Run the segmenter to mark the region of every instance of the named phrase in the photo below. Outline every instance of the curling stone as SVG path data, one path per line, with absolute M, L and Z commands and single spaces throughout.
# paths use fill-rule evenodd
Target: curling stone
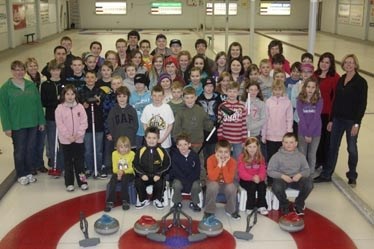
M 160 227 L 159 223 L 152 217 L 151 216 L 143 215 L 140 219 L 135 222 L 134 227 L 134 231 L 138 234 L 144 236 L 145 236 L 151 233 L 156 233 L 159 231 Z
M 97 233 L 103 235 L 109 235 L 115 233 L 119 230 L 119 224 L 118 220 L 108 215 L 104 214 L 94 223 L 94 228 Z
M 304 229 L 304 220 L 294 212 L 292 212 L 283 216 L 279 219 L 279 225 L 281 229 L 287 232 L 296 232 L 300 231 Z
M 223 231 L 223 224 L 213 215 L 211 215 L 201 220 L 198 226 L 198 231 L 205 234 L 209 237 L 212 237 L 220 235 Z

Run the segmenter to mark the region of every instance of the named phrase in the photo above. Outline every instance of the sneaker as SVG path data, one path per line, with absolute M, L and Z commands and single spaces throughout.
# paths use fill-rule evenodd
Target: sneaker
M 305 207 L 304 208 L 300 208 L 296 206 L 294 208 L 295 213 L 299 216 L 303 216 L 304 215 L 304 211 Z
M 26 176 L 28 180 L 29 183 L 33 183 L 37 181 L 36 177 L 35 179 L 34 176 L 31 174 L 30 174 Z
M 74 191 L 74 189 L 75 189 L 73 185 L 68 185 L 66 188 L 67 191 L 70 192 Z
M 42 173 L 47 173 L 48 171 L 49 170 L 45 167 L 43 166 L 39 168 L 38 167 L 38 171 Z
M 25 176 L 18 178 L 18 180 L 17 180 L 21 185 L 25 185 L 29 184 L 29 181 L 27 177 Z
M 350 179 L 349 178 L 348 183 L 352 188 L 356 187 L 357 181 L 354 179 Z
M 226 215 L 230 216 L 232 219 L 236 220 L 240 220 L 241 217 L 238 212 L 235 212 L 231 214 L 227 212 L 226 211 Z
M 264 216 L 268 215 L 269 212 L 268 211 L 265 207 L 260 207 L 259 209 L 258 207 L 258 212 L 262 215 L 266 215 Z
M 151 202 L 147 199 L 141 202 L 139 202 L 135 205 L 136 209 L 141 209 L 149 205 L 150 203 Z
M 105 208 L 104 207 L 104 212 L 110 212 L 113 207 L 113 202 L 107 202 Z
M 98 178 L 102 179 L 106 179 L 108 176 L 107 172 L 106 167 L 107 166 L 103 165 L 100 170 L 100 174 L 99 174 Z
M 164 207 L 164 206 L 160 200 L 157 199 L 153 201 L 153 205 L 158 209 L 163 209 Z
M 122 203 L 122 209 L 125 210 L 129 210 L 130 209 L 130 205 L 129 205 L 128 201 L 124 200 Z
M 85 191 L 89 189 L 87 188 L 89 188 L 87 183 L 84 183 L 80 186 L 81 190 Z
M 196 204 L 192 202 L 190 202 L 189 207 L 195 212 L 200 212 L 201 210 L 201 208 Z
M 91 176 L 92 174 L 93 173 L 89 170 L 86 170 L 85 173 L 84 173 L 87 178 Z

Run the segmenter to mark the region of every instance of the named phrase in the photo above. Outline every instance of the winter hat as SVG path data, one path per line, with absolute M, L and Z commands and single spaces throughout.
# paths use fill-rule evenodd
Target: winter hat
M 172 39 L 169 44 L 170 48 L 173 44 L 179 44 L 177 45 L 182 46 L 182 44 L 180 40 L 178 39 Z
M 167 73 L 161 73 L 161 75 L 160 75 L 158 80 L 158 84 L 160 84 L 163 79 L 169 79 L 169 80 L 172 84 L 172 81 L 171 76 Z
M 147 88 L 149 85 L 149 81 L 148 77 L 144 74 L 136 74 L 134 78 L 134 85 L 138 83 L 143 83 Z
M 301 65 L 301 71 L 315 72 L 314 71 L 314 67 L 313 65 L 308 63 L 305 63 Z
M 204 87 L 209 84 L 212 84 L 214 88 L 216 86 L 216 82 L 214 78 L 212 77 L 208 77 L 210 78 L 203 79 L 202 82 L 203 87 Z

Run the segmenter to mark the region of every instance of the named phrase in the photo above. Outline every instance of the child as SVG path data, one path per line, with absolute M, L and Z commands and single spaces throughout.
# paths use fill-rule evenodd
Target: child
M 152 66 L 150 71 L 149 72 L 150 83 L 149 86 L 149 90 L 152 90 L 155 85 L 157 85 L 159 77 L 163 72 L 164 68 L 163 65 L 164 61 L 164 57 L 161 55 L 154 55 L 152 61 Z
M 188 78 L 188 67 L 190 63 L 191 59 L 191 56 L 189 52 L 185 50 L 182 50 L 178 55 L 178 63 L 180 71 L 180 78 L 182 79 L 181 83 L 184 85 L 186 85 L 186 83 L 185 79 Z
M 225 101 L 227 98 L 227 90 L 230 83 L 230 82 L 234 80 L 232 79 L 231 74 L 225 71 L 221 73 L 217 80 L 217 93 L 219 93 L 221 102 Z
M 92 41 L 90 45 L 90 51 L 96 58 L 96 63 L 99 68 L 102 64 L 103 64 L 105 60 L 104 58 L 100 56 L 100 54 L 102 50 L 102 45 L 101 43 L 97 41 Z
M 174 115 L 174 117 L 180 112 L 184 109 L 184 105 L 182 96 L 183 94 L 183 85 L 178 81 L 174 81 L 171 86 L 172 98 L 168 103 L 172 110 Z
M 212 77 L 216 80 L 217 80 L 221 73 L 227 70 L 227 56 L 226 52 L 222 51 L 216 54 L 215 61 L 215 68 L 216 70 L 212 73 Z
M 254 137 L 250 137 L 246 139 L 244 144 L 243 153 L 239 157 L 238 163 L 239 185 L 247 191 L 247 198 L 246 209 L 252 211 L 256 206 L 259 212 L 263 215 L 268 215 L 267 207 L 266 198 L 265 200 L 266 192 L 266 185 L 265 181 L 266 177 L 266 171 L 265 160 L 261 152 L 260 147 L 259 141 Z M 257 193 L 257 205 L 256 202 L 256 191 Z
M 86 85 L 81 88 L 79 92 L 79 97 L 80 103 L 84 106 L 88 119 L 88 127 L 84 138 L 85 154 L 86 175 L 87 177 L 91 176 L 94 171 L 94 155 L 93 140 L 93 136 L 95 136 L 96 152 L 96 163 L 97 167 L 101 167 L 102 163 L 103 151 L 104 122 L 103 117 L 102 101 L 105 95 L 105 94 L 100 88 L 95 85 L 96 80 L 96 76 L 94 71 L 88 71 L 86 74 Z M 93 121 L 95 125 L 95 132 L 92 128 Z M 92 115 L 92 109 L 93 107 L 94 121 Z M 96 177 L 97 175 L 93 176 Z
M 122 66 L 119 64 L 120 60 L 119 54 L 116 52 L 112 50 L 108 50 L 105 54 L 105 60 L 110 62 L 112 66 L 112 72 L 111 76 L 119 75 L 120 76 L 124 79 L 126 76 L 125 69 L 124 71 L 124 66 Z M 107 64 L 108 66 L 110 65 L 108 64 Z
M 203 81 L 204 92 L 198 97 L 196 103 L 202 107 L 204 111 L 208 114 L 210 120 L 215 124 L 217 121 L 218 107 L 222 102 L 220 98 L 218 93 L 214 92 L 216 83 L 213 77 L 207 79 Z M 204 159 L 206 160 L 210 155 L 214 154 L 215 149 L 215 145 L 217 141 L 217 132 L 215 132 L 210 139 L 206 143 L 204 147 Z M 206 139 L 209 135 L 210 131 L 204 131 L 204 136 Z
M 115 200 L 116 188 L 117 183 L 120 182 L 121 184 L 121 190 L 122 210 L 130 210 L 130 200 L 128 190 L 129 183 L 133 181 L 135 177 L 135 173 L 133 167 L 133 161 L 136 153 L 132 151 L 130 141 L 126 136 L 122 136 L 118 138 L 116 145 L 116 150 L 112 154 L 112 169 L 113 173 L 109 183 L 108 182 L 109 187 L 106 198 L 106 206 L 104 210 L 106 212 L 110 212 L 113 206 Z
M 72 51 L 72 40 L 69 36 L 65 36 L 60 39 L 60 45 L 64 47 L 66 50 L 66 59 L 64 65 L 65 63 L 66 74 L 67 76 L 71 76 L 73 73 L 70 67 L 73 59 L 75 56 L 74 54 L 73 56 L 71 49 Z
M 136 144 L 136 134 L 138 130 L 138 120 L 136 110 L 132 106 L 128 104 L 130 96 L 130 92 L 128 88 L 124 86 L 120 86 L 116 91 L 116 95 L 117 103 L 110 111 L 108 117 L 108 121 L 107 119 L 108 125 L 109 133 L 113 141 L 117 141 L 120 136 L 124 136 L 129 137 L 130 143 L 135 150 Z
M 163 34 L 158 34 L 156 37 L 156 42 L 155 40 L 156 47 L 151 53 L 152 56 L 158 55 L 162 55 L 163 57 L 167 57 L 173 54 L 170 48 L 166 47 L 167 45 L 167 39 L 165 35 Z
M 56 109 L 55 115 L 59 141 L 63 151 L 64 157 L 65 175 L 64 173 L 66 190 L 70 192 L 74 191 L 74 174 L 76 178 L 78 186 L 83 190 L 87 190 L 88 186 L 84 172 L 84 144 L 83 144 L 85 132 L 88 126 L 86 113 L 83 106 L 78 101 L 76 88 L 71 85 L 66 85 L 62 91 L 60 99 L 61 102 Z
M 141 117 L 141 121 L 145 129 L 151 126 L 157 127 L 160 132 L 158 143 L 160 143 L 162 148 L 166 149 L 168 152 L 172 144 L 171 141 L 171 132 L 173 128 L 174 118 L 173 112 L 168 104 L 163 103 L 164 92 L 161 86 L 157 85 L 151 91 L 152 100 L 152 104 L 147 105 L 144 109 L 143 113 Z
M 299 145 L 298 147 L 301 153 L 305 155 L 309 164 L 311 176 L 314 172 L 316 161 L 316 155 L 318 147 L 320 140 L 321 130 L 322 126 L 321 115 L 323 105 L 323 101 L 320 94 L 319 87 L 317 80 L 312 78 L 308 78 L 303 85 L 302 89 L 299 95 L 296 106 L 297 111 L 299 118 L 298 133 L 299 141 Z
M 236 172 L 236 161 L 230 156 L 231 148 L 231 144 L 226 140 L 222 140 L 217 142 L 215 152 L 215 154 L 210 156 L 207 160 L 207 170 L 208 176 L 206 192 L 205 209 L 205 217 L 210 217 L 208 216 L 214 215 L 216 208 L 216 200 L 218 193 L 224 193 L 226 200 L 225 210 L 227 215 L 231 216 L 234 220 L 239 220 L 240 216 L 236 209 L 236 202 L 237 188 L 234 183 L 234 179 Z
M 272 86 L 273 80 L 271 76 L 270 75 L 271 66 L 270 61 L 269 59 L 262 59 L 259 66 L 260 72 L 259 80 L 262 93 L 263 93 L 264 98 L 265 102 L 269 97 L 270 99 L 272 92 Z
M 246 55 L 242 57 L 242 63 L 244 71 L 244 74 L 247 75 L 249 71 L 250 66 L 252 65 L 252 61 L 250 57 Z
M 197 96 L 201 95 L 203 91 L 203 89 L 201 81 L 201 72 L 200 68 L 196 67 L 192 67 L 190 71 L 190 83 L 185 87 L 190 86 L 191 86 L 195 89 L 196 93 Z
M 305 64 L 309 64 L 313 65 L 314 57 L 311 53 L 305 52 L 307 53 L 303 53 L 301 56 L 301 63 Z
M 180 75 L 178 67 L 177 59 L 173 57 L 169 56 L 171 57 L 166 58 L 164 63 L 165 65 L 165 72 L 169 74 L 172 82 L 177 81 L 181 81 Z
M 173 133 L 173 137 L 177 137 L 180 133 L 186 133 L 191 139 L 191 149 L 198 153 L 204 141 L 204 131 L 210 131 L 213 127 L 213 122 L 209 118 L 208 114 L 204 111 L 202 107 L 196 104 L 195 105 L 197 97 L 195 90 L 191 87 L 185 87 L 183 92 L 183 96 L 185 107 L 183 111 L 178 113 L 175 118 Z M 206 172 L 204 167 L 200 167 L 202 168 L 200 181 L 201 180 L 204 185 L 206 177 Z M 204 165 L 204 158 L 202 152 L 199 155 L 201 165 Z
M 257 137 L 260 141 L 260 136 L 261 130 L 266 120 L 266 115 L 265 104 L 263 100 L 263 96 L 259 84 L 256 82 L 251 81 L 246 84 L 245 90 L 245 94 L 244 92 L 241 98 L 242 102 L 246 103 L 247 111 L 247 115 L 246 119 L 248 135 L 252 137 Z
M 143 39 L 145 40 L 141 40 L 139 44 L 140 51 L 142 52 L 144 65 L 149 73 L 150 70 L 152 65 L 152 55 L 151 57 L 150 52 L 151 44 L 149 40 L 147 40 Z
M 285 83 L 287 75 L 286 74 L 284 71 L 277 69 L 275 71 L 274 69 L 273 76 L 273 80 L 280 80 Z
M 40 88 L 40 92 L 42 104 L 45 109 L 46 129 L 47 141 L 48 147 L 47 147 L 50 160 L 49 161 L 49 166 L 53 168 L 53 161 L 55 157 L 56 130 L 55 115 L 55 111 L 58 105 L 61 91 L 64 87 L 64 82 L 61 80 L 60 75 L 63 64 L 59 64 L 53 60 L 48 63 L 48 69 L 51 76 L 49 80 L 42 82 Z M 60 150 L 57 157 L 57 168 L 56 177 L 60 175 L 63 169 L 62 151 Z
M 275 70 L 281 71 L 285 72 L 286 75 L 286 79 L 290 75 L 286 72 L 284 70 L 285 57 L 281 54 L 275 54 L 272 58 L 272 69 L 269 74 L 271 78 L 272 76 L 273 78 L 274 72 Z
M 135 182 L 135 186 L 139 197 L 139 201 L 136 205 L 136 209 L 141 209 L 150 204 L 150 202 L 147 198 L 146 186 L 153 185 L 153 192 L 152 197 L 154 206 L 158 209 L 163 209 L 162 196 L 165 186 L 165 172 L 170 168 L 170 159 L 169 155 L 165 149 L 158 145 L 160 137 L 158 128 L 151 126 L 145 130 L 145 137 L 146 145 L 137 150 L 134 161 L 134 168 L 136 173 Z
M 130 97 L 129 104 L 133 106 L 137 113 L 138 122 L 139 126 L 136 135 L 136 148 L 138 149 L 143 145 L 144 129 L 143 125 L 141 125 L 141 116 L 145 107 L 146 106 L 151 103 L 151 96 L 150 91 L 147 90 L 148 84 L 149 86 L 149 81 L 147 77 L 143 74 L 137 74 L 134 79 L 135 87 L 136 91 L 132 92 Z
M 131 50 L 130 56 L 131 62 L 135 65 L 137 74 L 141 73 L 145 74 L 147 73 L 147 69 L 144 65 L 143 58 L 143 56 L 140 50 L 133 50 L 132 52 Z
M 86 84 L 85 80 L 84 69 L 83 60 L 79 57 L 75 57 L 72 61 L 71 67 L 73 71 L 73 75 L 69 77 L 66 78 L 66 82 L 67 84 L 71 84 L 77 89 L 78 93 L 82 87 Z
M 126 76 L 126 77 L 123 82 L 123 85 L 127 87 L 131 93 L 132 92 L 135 91 L 134 80 L 136 73 L 136 65 L 133 63 L 131 62 L 127 64 L 125 68 Z
M 181 52 L 182 48 L 182 44 L 180 40 L 178 39 L 172 39 L 169 44 L 169 46 L 171 50 L 172 53 L 169 57 L 173 58 L 176 62 L 176 66 L 178 67 L 178 54 Z
M 296 196 L 294 210 L 299 215 L 304 215 L 305 201 L 313 188 L 312 178 L 310 176 L 310 169 L 304 155 L 297 150 L 297 139 L 295 134 L 291 133 L 287 133 L 283 136 L 281 149 L 272 157 L 268 165 L 268 175 L 272 177 L 273 179 L 272 191 L 279 201 L 280 207 L 280 211 L 283 215 L 289 213 L 289 203 L 285 191 L 289 187 L 300 190 L 298 197 Z
M 99 68 L 97 64 L 96 63 L 96 56 L 89 52 L 81 54 L 84 61 L 84 70 L 85 72 L 90 71 L 95 71 L 97 73 L 99 70 Z
M 242 143 L 246 140 L 247 136 L 247 132 L 246 121 L 247 111 L 244 104 L 243 104 L 238 100 L 239 90 L 239 84 L 235 82 L 231 82 L 228 88 L 226 101 L 221 104 L 218 109 L 218 120 L 221 120 L 221 124 L 218 128 L 217 135 L 218 133 L 218 140 L 228 140 L 231 144 L 233 148 L 233 158 L 237 159 L 242 150 Z M 231 116 L 222 110 L 222 106 L 234 112 Z
M 200 212 L 201 208 L 197 205 L 199 202 L 199 193 L 201 192 L 200 177 L 200 164 L 199 157 L 196 152 L 190 149 L 191 143 L 188 135 L 181 133 L 176 138 L 176 145 L 178 149 L 172 153 L 171 159 L 172 165 L 170 172 L 170 182 L 172 182 L 172 187 L 174 191 L 172 200 L 176 206 L 180 206 L 182 201 L 182 193 L 191 193 L 191 201 L 189 206 L 192 210 L 196 212 Z
M 288 98 L 291 99 L 291 96 L 292 88 L 295 84 L 299 82 L 300 78 L 301 68 L 301 64 L 300 62 L 296 62 L 291 65 L 291 76 L 286 79 L 285 84 Z
M 262 136 L 262 142 L 266 144 L 267 160 L 269 161 L 274 154 L 278 151 L 282 144 L 282 139 L 283 135 L 287 132 L 292 132 L 293 117 L 292 112 L 292 105 L 289 99 L 285 95 L 285 89 L 284 82 L 279 80 L 274 82 L 272 87 L 273 91 L 273 95 L 266 102 L 266 121 L 263 127 L 261 132 Z M 268 178 L 268 185 L 271 185 L 272 181 L 271 178 Z
M 127 53 L 126 54 L 127 46 L 127 41 L 125 39 L 121 38 L 120 38 L 116 40 L 115 45 L 117 53 L 119 58 L 118 63 L 119 67 L 122 68 L 126 65 Z
M 172 80 L 169 74 L 167 73 L 162 73 L 159 78 L 158 83 L 162 88 L 164 92 L 164 94 L 163 103 L 167 104 L 172 98 L 172 93 L 171 88 Z
M 235 82 L 239 83 L 240 87 L 239 92 L 239 94 L 242 94 L 244 91 L 245 82 L 244 69 L 242 63 L 239 59 L 235 58 L 233 59 L 232 59 L 228 66 L 228 72 L 230 73 L 233 80 Z
M 105 61 L 102 65 L 100 69 L 100 74 L 101 78 L 96 82 L 96 86 L 103 89 L 110 89 L 112 79 L 113 67 L 112 63 L 109 61 Z M 105 91 L 108 92 L 109 92 L 109 90 Z

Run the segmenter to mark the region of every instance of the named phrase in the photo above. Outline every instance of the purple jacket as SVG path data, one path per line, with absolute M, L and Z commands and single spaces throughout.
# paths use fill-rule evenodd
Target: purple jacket
M 321 97 L 318 102 L 314 105 L 297 100 L 296 110 L 300 119 L 298 126 L 298 134 L 302 136 L 314 137 L 322 135 L 321 134 L 322 125 L 321 118 L 321 114 L 323 106 L 323 101 Z

